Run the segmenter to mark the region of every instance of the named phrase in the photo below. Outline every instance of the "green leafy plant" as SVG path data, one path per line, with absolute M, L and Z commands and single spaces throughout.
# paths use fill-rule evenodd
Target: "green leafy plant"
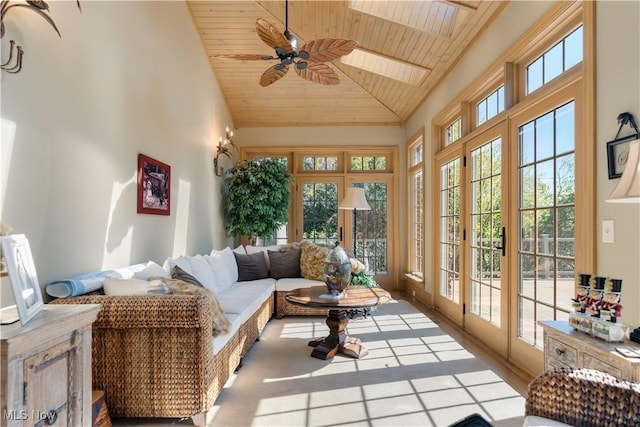
M 267 159 L 259 161 L 241 161 L 228 171 L 224 181 L 226 193 L 226 221 L 225 228 L 231 236 L 251 236 L 253 245 L 257 236 L 265 238 L 271 237 L 278 228 L 288 222 L 288 208 L 290 197 L 290 186 L 292 178 L 284 162 L 274 159 Z
M 352 273 L 350 285 L 352 286 L 373 287 L 377 287 L 378 285 L 374 278 L 363 271 L 357 273 Z

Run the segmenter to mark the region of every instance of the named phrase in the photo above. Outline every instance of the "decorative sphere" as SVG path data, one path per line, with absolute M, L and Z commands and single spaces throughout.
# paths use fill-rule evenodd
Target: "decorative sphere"
M 325 261 L 324 268 L 323 277 L 330 293 L 334 295 L 339 295 L 348 287 L 351 279 L 351 266 L 349 257 L 344 249 L 336 241 L 336 246 L 330 251 Z

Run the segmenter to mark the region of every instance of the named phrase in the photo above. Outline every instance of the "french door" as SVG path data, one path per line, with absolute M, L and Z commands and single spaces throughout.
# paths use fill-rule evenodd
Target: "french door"
M 495 350 L 506 357 L 508 353 L 508 292 L 505 288 L 507 281 L 506 244 L 507 188 L 501 175 L 507 158 L 505 141 L 506 123 L 497 125 L 469 140 L 458 148 L 452 149 L 438 160 L 440 166 L 438 231 L 439 239 L 439 283 L 436 301 L 437 308 L 446 314 L 449 318 L 475 335 L 480 336 Z
M 506 133 L 506 124 L 499 124 L 466 143 L 466 156 L 465 180 L 467 191 L 465 226 L 467 231 L 464 250 L 468 260 L 465 265 L 464 296 L 465 305 L 464 316 L 464 327 L 474 335 L 481 336 L 490 347 L 506 358 L 508 354 L 508 287 L 506 258 L 507 254 L 506 240 L 507 236 L 507 185 L 503 185 L 503 171 L 507 162 L 505 137 Z
M 297 181 L 296 198 L 297 214 L 294 226 L 297 240 L 309 240 L 320 243 L 333 243 L 337 241 L 357 258 L 365 264 L 367 272 L 382 286 L 394 286 L 391 257 L 393 252 L 393 247 L 388 238 L 392 223 L 392 211 L 388 205 L 392 190 L 391 179 L 385 178 L 359 176 L 355 178 L 298 176 Z M 352 210 L 337 209 L 345 193 L 345 186 L 352 186 L 364 188 L 367 201 L 371 208 L 369 211 L 361 210 L 355 212 L 355 235 L 353 234 L 354 226 L 354 216 Z

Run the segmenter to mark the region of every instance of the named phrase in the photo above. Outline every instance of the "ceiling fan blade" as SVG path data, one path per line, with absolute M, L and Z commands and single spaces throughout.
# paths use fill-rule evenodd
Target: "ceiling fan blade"
M 273 48 L 282 48 L 288 53 L 293 51 L 291 44 L 284 34 L 269 22 L 259 17 L 256 22 L 256 29 L 259 36 L 265 44 Z
M 263 87 L 270 85 L 280 79 L 286 74 L 288 70 L 288 66 L 283 64 L 277 64 L 268 68 L 262 75 L 260 79 L 260 85 Z
M 324 38 L 326 39 L 318 39 L 305 43 L 299 50 L 301 57 L 303 51 L 308 53 L 310 56 L 308 60 L 311 62 L 327 62 L 332 61 L 342 56 L 349 54 L 357 45 L 356 40 Z
M 295 67 L 296 73 L 305 79 L 319 84 L 328 85 L 336 85 L 340 83 L 339 77 L 331 67 L 323 63 L 315 62 L 313 63 L 307 63 L 307 67 Z
M 222 54 L 218 55 L 211 55 L 210 58 L 226 59 L 247 60 L 268 60 L 277 59 L 279 58 L 267 55 L 257 54 Z

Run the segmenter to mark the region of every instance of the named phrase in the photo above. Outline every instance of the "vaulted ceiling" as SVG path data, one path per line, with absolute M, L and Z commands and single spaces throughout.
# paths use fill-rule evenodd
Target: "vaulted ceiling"
M 281 79 L 266 87 L 261 87 L 259 83 L 262 73 L 277 61 L 220 59 L 214 55 L 247 54 L 275 55 L 275 51 L 260 39 L 256 30 L 256 20 L 263 17 L 281 31 L 285 29 L 285 1 L 210 1 L 186 0 L 215 75 L 231 112 L 235 127 L 293 126 L 388 125 L 401 125 L 417 108 L 481 33 L 504 8 L 507 2 L 499 1 L 356 0 L 324 1 L 290 0 L 288 6 L 288 29 L 298 38 L 300 47 L 307 41 L 324 38 L 340 38 L 356 40 L 359 46 L 352 53 L 329 63 L 339 76 L 340 83 L 336 85 L 321 85 L 301 78 L 292 69 Z

